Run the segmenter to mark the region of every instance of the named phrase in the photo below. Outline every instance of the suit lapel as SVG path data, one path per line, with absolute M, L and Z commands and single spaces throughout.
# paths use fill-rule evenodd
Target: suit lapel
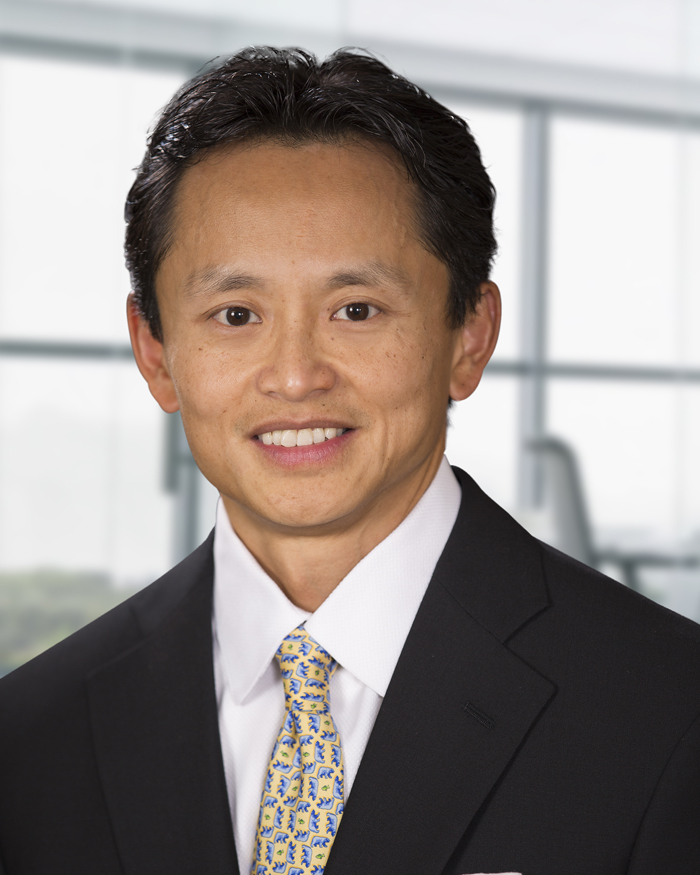
M 213 567 L 210 542 L 205 545 L 134 603 L 137 620 L 145 636 L 141 642 L 92 674 L 87 680 L 96 757 L 117 844 L 126 875 L 151 875 L 155 872 L 205 872 L 209 875 L 237 875 L 238 871 L 221 755 L 212 660 L 211 608 Z
M 464 494 L 459 516 L 420 608 L 395 671 L 360 766 L 326 870 L 326 875 L 383 875 L 390 871 L 413 871 L 433 875 L 442 872 L 454 850 L 527 736 L 528 731 L 554 694 L 553 684 L 519 659 L 504 645 L 509 637 L 548 605 L 536 542 L 479 490 L 470 478 L 458 471 Z

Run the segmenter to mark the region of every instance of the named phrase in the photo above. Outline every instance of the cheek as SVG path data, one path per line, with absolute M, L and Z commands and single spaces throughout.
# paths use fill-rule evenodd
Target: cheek
M 446 405 L 449 392 L 449 362 L 445 354 L 446 344 L 438 345 L 426 329 L 406 336 L 397 331 L 386 343 L 377 345 L 363 356 L 359 371 L 356 376 L 367 388 L 378 408 L 391 416 L 394 423 L 401 425 L 434 418 L 436 411 Z
M 220 420 L 241 394 L 241 369 L 213 352 L 196 349 L 182 355 L 174 354 L 169 364 L 178 397 L 180 401 L 183 420 L 202 422 L 210 420 Z

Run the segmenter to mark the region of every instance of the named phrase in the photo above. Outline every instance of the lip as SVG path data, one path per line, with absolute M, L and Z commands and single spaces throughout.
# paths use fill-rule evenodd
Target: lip
M 315 466 L 331 463 L 345 450 L 356 434 L 356 430 L 350 429 L 338 437 L 316 444 L 287 448 L 273 444 L 265 445 L 260 440 L 252 439 L 252 443 L 263 453 L 268 461 L 281 467 L 288 468 Z M 315 426 L 311 425 L 297 426 L 301 428 L 323 427 L 319 424 Z M 328 425 L 326 427 L 347 428 L 347 426 L 337 425 Z M 268 432 L 276 428 L 266 428 Z

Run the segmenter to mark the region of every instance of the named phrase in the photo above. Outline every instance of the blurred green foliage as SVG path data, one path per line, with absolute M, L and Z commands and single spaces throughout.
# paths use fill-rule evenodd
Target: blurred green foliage
M 0 677 L 37 655 L 104 613 L 133 594 L 136 589 L 114 588 L 107 576 L 96 573 L 75 573 L 47 570 L 38 570 L 12 573 L 0 573 Z

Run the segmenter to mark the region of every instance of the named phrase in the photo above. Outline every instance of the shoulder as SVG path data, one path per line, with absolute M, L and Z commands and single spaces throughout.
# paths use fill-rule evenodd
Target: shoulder
M 632 781 L 620 763 L 636 763 L 635 767 L 650 775 L 660 775 L 700 717 L 700 625 L 670 611 L 609 578 L 545 545 L 538 544 L 549 601 L 548 607 L 514 636 L 508 647 L 553 682 L 558 692 L 543 723 L 544 734 L 556 732 L 566 725 L 592 759 L 609 762 L 612 756 L 621 772 L 620 781 Z M 684 748 L 695 756 L 695 742 Z
M 84 699 L 85 682 L 92 672 L 136 646 L 168 621 L 169 617 L 190 598 L 197 589 L 203 589 L 210 594 L 213 575 L 212 540 L 211 535 L 196 551 L 156 581 L 127 600 L 0 680 L 0 708 L 3 713 L 3 731 L 21 731 L 22 726 L 41 719 Z
M 601 648 L 623 655 L 634 653 L 637 660 L 652 667 L 668 666 L 685 675 L 687 666 L 695 664 L 696 672 L 700 658 L 700 625 L 666 608 L 597 571 L 576 561 L 545 544 L 539 544 L 544 577 L 549 594 L 551 622 L 559 624 L 574 640 L 585 637 L 588 649 Z
M 651 706 L 659 713 L 675 714 L 676 725 L 694 719 L 700 711 L 700 626 L 532 537 L 517 522 L 479 489 L 471 478 L 458 471 L 463 492 L 462 507 L 445 557 L 450 570 L 450 588 L 457 599 L 493 634 L 569 696 L 568 701 L 618 711 L 625 709 L 643 720 L 643 711 Z

